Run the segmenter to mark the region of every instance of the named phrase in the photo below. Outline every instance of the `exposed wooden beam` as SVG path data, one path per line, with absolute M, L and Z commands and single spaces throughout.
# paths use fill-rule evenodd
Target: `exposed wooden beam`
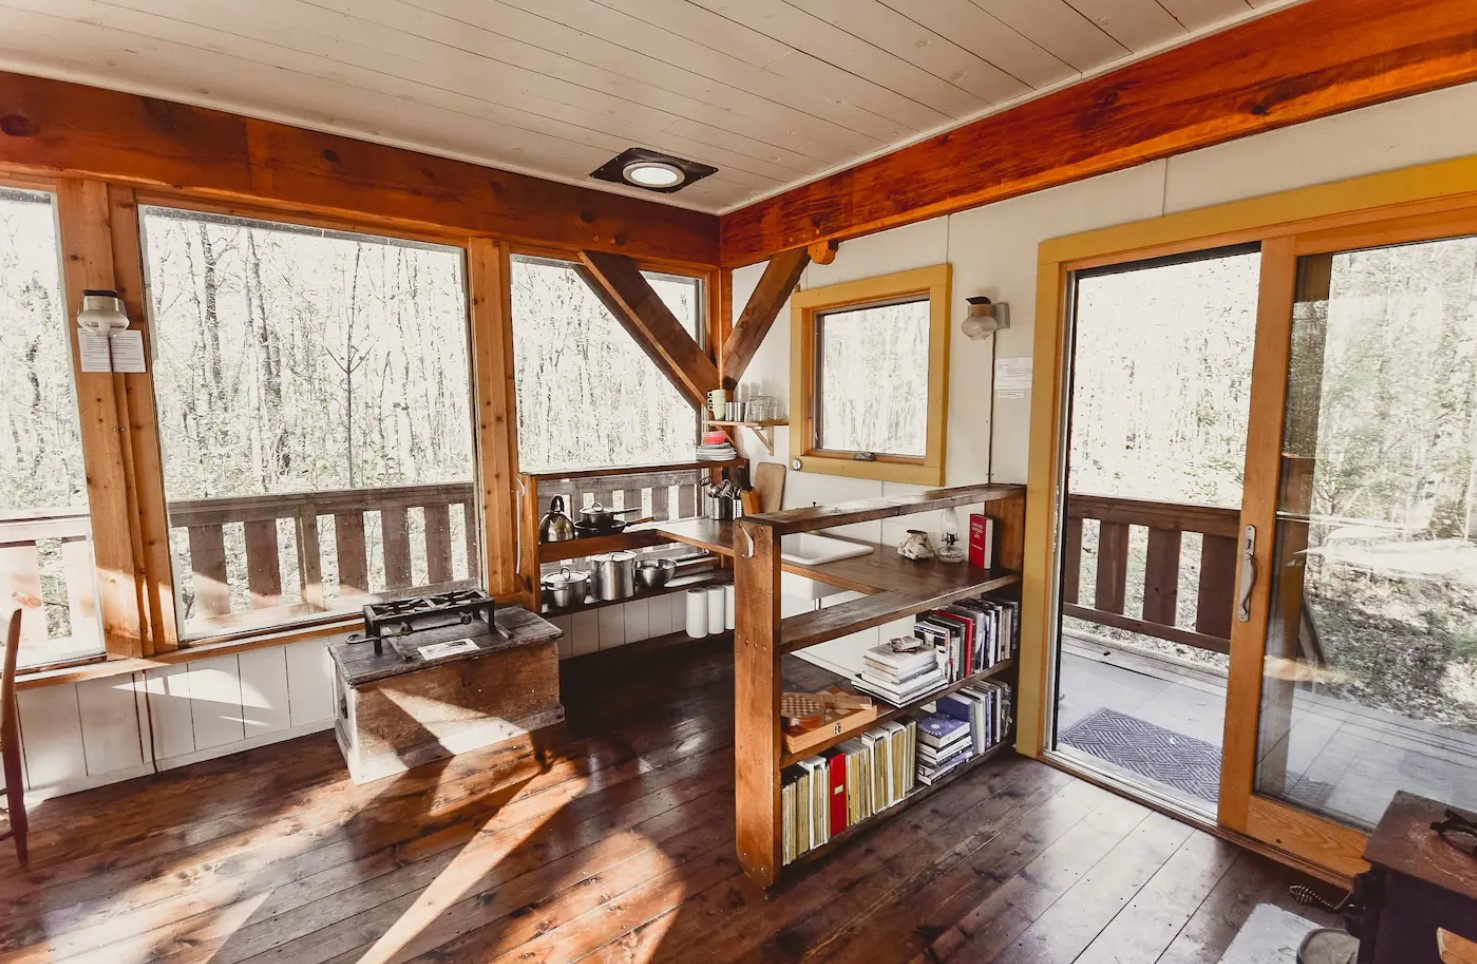
M 807 250 L 802 248 L 781 252 L 770 259 L 723 349 L 721 363 L 724 383 L 737 383 L 768 333 L 780 310 L 794 289 L 811 258 Z
M 814 242 L 807 246 L 807 251 L 812 262 L 823 265 L 827 265 L 834 262 L 839 246 L 839 241 L 833 239 Z
M 717 368 L 696 341 L 681 325 L 629 257 L 594 251 L 580 251 L 579 256 L 581 274 L 610 312 L 633 337 L 668 379 L 697 407 L 705 405 L 707 392 L 720 385 Z
M 1319 117 L 1477 79 L 1477 5 L 1466 0 L 1309 0 L 1037 99 L 740 209 L 722 217 L 722 262 L 727 268 L 757 262 L 777 252 L 824 240 L 848 238 L 965 209 Z
M 392 147 L 157 99 L 0 71 L 0 170 L 34 174 L 60 174 L 180 190 L 210 197 L 270 203 L 334 215 L 367 216 L 408 227 L 493 236 L 505 241 L 620 252 L 639 258 L 710 266 L 717 261 L 717 218 L 713 215 Z

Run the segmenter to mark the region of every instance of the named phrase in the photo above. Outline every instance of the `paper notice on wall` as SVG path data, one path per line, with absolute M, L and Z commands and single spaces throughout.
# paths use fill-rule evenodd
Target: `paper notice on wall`
M 110 336 L 112 359 L 112 370 L 121 373 L 143 373 L 147 371 L 142 335 L 142 331 L 135 329 L 125 329 L 112 332 Z
M 78 355 L 81 372 L 108 372 L 112 370 L 111 361 L 110 340 L 108 335 L 78 328 Z
M 999 358 L 995 361 L 994 379 L 994 389 L 997 397 L 1018 399 L 1028 397 L 1032 383 L 1032 357 L 1021 357 Z

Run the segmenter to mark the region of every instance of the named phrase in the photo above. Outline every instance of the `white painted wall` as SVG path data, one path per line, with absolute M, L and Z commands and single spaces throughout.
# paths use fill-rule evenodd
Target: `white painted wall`
M 992 400 L 992 351 L 1002 358 L 1032 355 L 1038 247 L 1043 240 L 1106 226 L 1334 180 L 1477 153 L 1477 84 L 1472 84 L 1346 113 L 843 243 L 833 264 L 808 266 L 799 287 L 812 288 L 944 262 L 954 265 L 946 483 L 1026 482 L 1029 430 L 1029 398 Z M 786 482 L 785 507 L 828 503 L 909 491 L 912 486 L 791 471 Z M 746 370 L 739 390 L 790 399 L 790 326 L 787 306 Z M 969 341 L 958 332 L 969 296 L 982 295 L 1011 304 L 1011 328 L 991 340 Z M 806 650 L 806 655 L 837 669 L 857 671 L 863 649 L 893 634 L 891 626 Z M 858 537 L 895 545 L 910 526 L 937 532 L 937 520 L 921 515 L 848 528 Z M 754 460 L 789 462 L 789 429 L 779 428 L 773 457 L 749 436 L 741 439 L 742 454 Z M 762 272 L 762 263 L 734 272 L 735 308 L 743 306 Z

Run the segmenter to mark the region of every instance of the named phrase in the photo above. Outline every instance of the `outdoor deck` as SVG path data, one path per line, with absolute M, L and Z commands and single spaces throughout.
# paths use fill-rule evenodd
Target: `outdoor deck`
M 1431 724 L 1372 709 L 1303 688 L 1294 689 L 1291 732 L 1296 735 L 1287 748 L 1286 798 L 1297 804 L 1324 809 L 1365 825 L 1375 824 L 1388 802 L 1389 773 L 1399 772 L 1399 785 L 1411 792 L 1443 800 L 1477 799 L 1477 736 L 1455 727 Z M 1103 708 L 1181 735 L 1220 748 L 1224 723 L 1225 677 L 1214 670 L 1086 635 L 1063 634 L 1057 732 L 1062 735 Z M 1156 789 L 1198 809 L 1213 809 L 1213 802 L 1157 782 Z M 1145 777 L 1113 759 L 1094 757 L 1094 763 L 1133 781 L 1143 783 Z

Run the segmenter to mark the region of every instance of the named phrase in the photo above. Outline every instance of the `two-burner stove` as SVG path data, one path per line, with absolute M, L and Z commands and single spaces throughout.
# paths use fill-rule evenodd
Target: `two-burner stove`
M 364 641 L 374 642 L 375 656 L 383 655 L 383 644 L 387 639 L 402 656 L 409 661 L 411 646 L 447 636 L 441 630 L 455 628 L 473 636 L 493 632 L 506 638 L 506 634 L 495 621 L 496 601 L 481 589 L 470 588 L 418 597 L 367 604 L 363 609 L 365 628 Z

